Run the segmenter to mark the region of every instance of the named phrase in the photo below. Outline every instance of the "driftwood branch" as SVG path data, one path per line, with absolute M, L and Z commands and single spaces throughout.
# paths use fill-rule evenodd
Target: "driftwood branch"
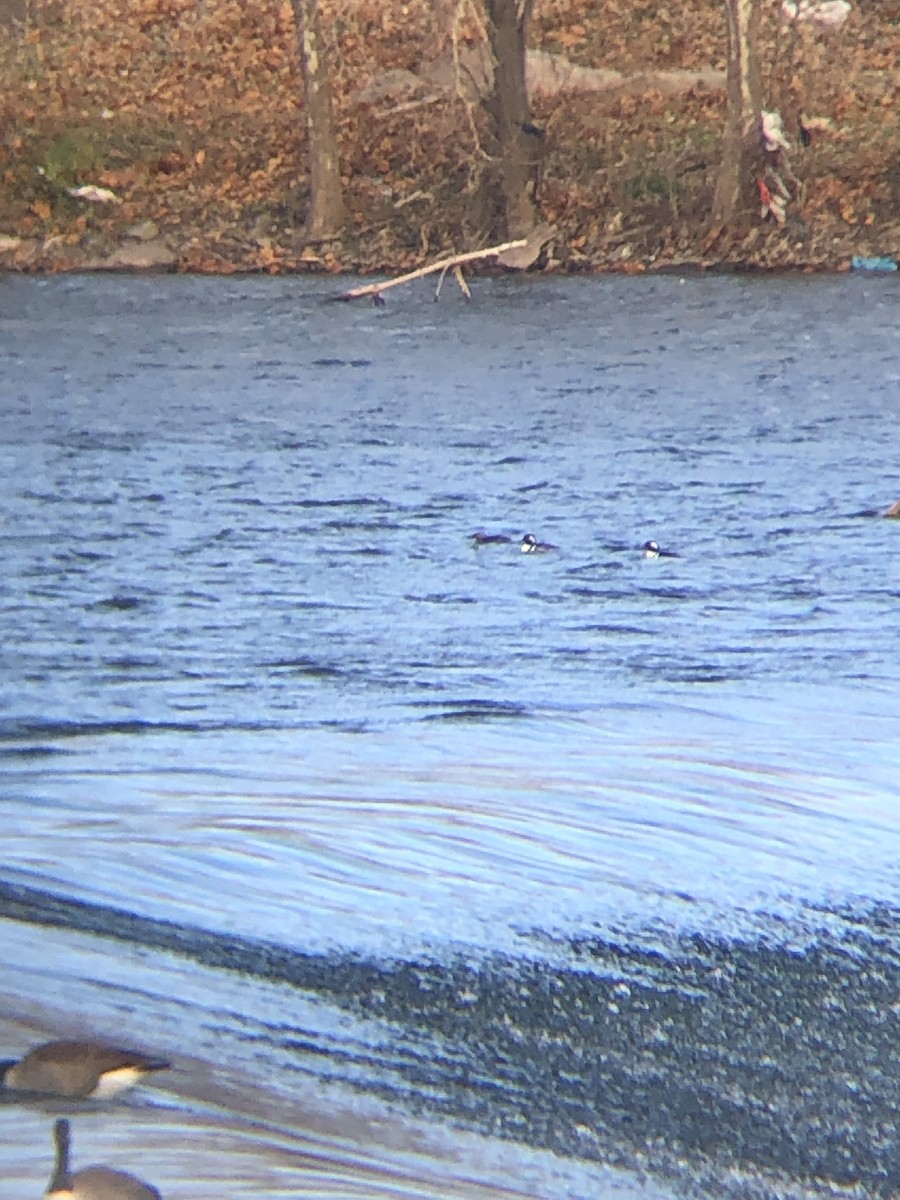
M 384 291 L 436 272 L 446 273 L 448 269 L 456 267 L 462 264 L 499 255 L 507 251 L 524 247 L 526 239 L 517 240 L 484 249 L 451 256 L 446 256 L 430 264 L 390 280 L 353 288 L 334 298 L 346 301 L 366 296 L 378 297 Z
M 445 256 L 432 263 L 390 280 L 356 287 L 338 295 L 332 299 L 347 301 L 371 295 L 377 304 L 381 294 L 388 289 L 410 282 L 436 272 L 440 273 L 435 299 L 439 297 L 444 277 L 451 270 L 465 296 L 470 299 L 470 294 L 461 270 L 463 264 L 494 257 L 502 264 L 510 268 L 523 269 L 535 261 L 543 245 L 557 232 L 552 226 L 544 224 L 537 227 L 529 236 L 475 251 Z

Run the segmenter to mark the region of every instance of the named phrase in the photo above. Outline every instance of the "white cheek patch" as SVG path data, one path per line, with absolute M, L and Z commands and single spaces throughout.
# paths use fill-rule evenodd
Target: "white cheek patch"
M 105 1072 L 100 1078 L 96 1086 L 90 1094 L 91 1098 L 102 1099 L 110 1098 L 131 1087 L 140 1081 L 144 1072 L 132 1066 Z

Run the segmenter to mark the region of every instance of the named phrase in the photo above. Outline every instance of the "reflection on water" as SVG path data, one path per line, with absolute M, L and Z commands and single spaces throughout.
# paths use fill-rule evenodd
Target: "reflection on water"
M 899 496 L 895 288 L 854 280 L 480 282 L 474 305 L 421 308 L 413 291 L 383 311 L 325 305 L 307 282 L 167 279 L 5 280 L 0 296 L 2 328 L 0 662 L 0 768 L 4 773 L 0 932 L 6 963 L 0 1024 L 10 1057 L 50 1032 L 105 1033 L 175 1057 L 172 1076 L 116 1108 L 77 1115 L 75 1153 L 127 1167 L 174 1196 L 243 1195 L 667 1195 L 671 1188 L 785 1196 L 845 1186 L 884 1196 L 898 1188 L 891 1149 L 899 1086 L 893 1062 L 898 746 L 897 523 L 865 516 Z M 49 1114 L 3 1105 L 0 1173 L 31 1195 L 47 1182 Z M 521 555 L 517 542 L 527 530 L 561 547 L 555 554 Z M 682 556 L 648 562 L 639 549 L 652 536 Z M 512 541 L 474 549 L 468 535 L 483 527 Z
M 16 755 L 7 764 L 5 878 L 184 922 L 271 938 L 298 948 L 347 947 L 393 954 L 400 948 L 446 943 L 515 950 L 522 927 L 575 928 L 662 916 L 674 928 L 694 929 L 700 919 L 742 927 L 757 908 L 776 915 L 842 894 L 890 895 L 895 874 L 896 788 L 900 748 L 881 697 L 823 688 L 794 693 L 794 705 L 720 691 L 718 707 L 707 693 L 691 708 L 658 702 L 610 707 L 600 716 L 563 718 L 553 715 L 433 724 L 413 718 L 409 727 L 364 734 L 332 729 L 232 729 L 226 732 L 167 728 L 83 731 L 81 738 L 49 727 L 16 732 L 9 745 L 55 745 L 57 752 Z

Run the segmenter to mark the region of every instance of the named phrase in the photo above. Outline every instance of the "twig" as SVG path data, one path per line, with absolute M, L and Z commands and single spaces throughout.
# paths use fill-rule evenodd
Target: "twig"
M 385 109 L 373 114 L 376 120 L 387 120 L 397 115 L 440 102 L 446 102 L 447 97 L 439 93 L 434 93 L 422 98 L 399 103 L 389 109 Z
M 435 302 L 439 299 L 446 273 L 449 268 L 449 263 L 440 272 L 434 298 Z
M 454 275 L 457 281 L 459 287 L 467 301 L 471 299 L 471 291 L 466 281 L 462 270 L 460 266 L 456 265 L 453 269 Z
M 433 193 L 420 190 L 417 190 L 409 195 L 394 202 L 394 208 L 398 210 L 410 203 L 420 200 L 434 201 Z

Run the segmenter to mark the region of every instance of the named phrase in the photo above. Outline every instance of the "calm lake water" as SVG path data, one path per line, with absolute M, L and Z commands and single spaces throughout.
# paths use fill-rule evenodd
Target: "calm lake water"
M 53 1035 L 90 1034 L 171 1056 L 174 1068 L 116 1105 L 0 1105 L 0 1200 L 41 1195 L 49 1175 L 51 1115 L 72 1113 L 76 1165 L 99 1160 L 137 1172 L 171 1200 L 247 1197 L 731 1197 L 890 1196 L 898 1192 L 900 962 L 900 524 L 877 515 L 900 494 L 900 290 L 895 279 L 844 278 L 476 280 L 471 305 L 448 292 L 434 305 L 427 284 L 396 290 L 382 309 L 321 302 L 345 283 L 290 279 L 0 278 L 0 957 L 0 1059 Z M 519 553 L 525 532 L 559 546 L 545 555 Z M 511 543 L 473 549 L 475 529 L 510 535 Z M 647 561 L 640 548 L 651 537 L 680 556 Z

